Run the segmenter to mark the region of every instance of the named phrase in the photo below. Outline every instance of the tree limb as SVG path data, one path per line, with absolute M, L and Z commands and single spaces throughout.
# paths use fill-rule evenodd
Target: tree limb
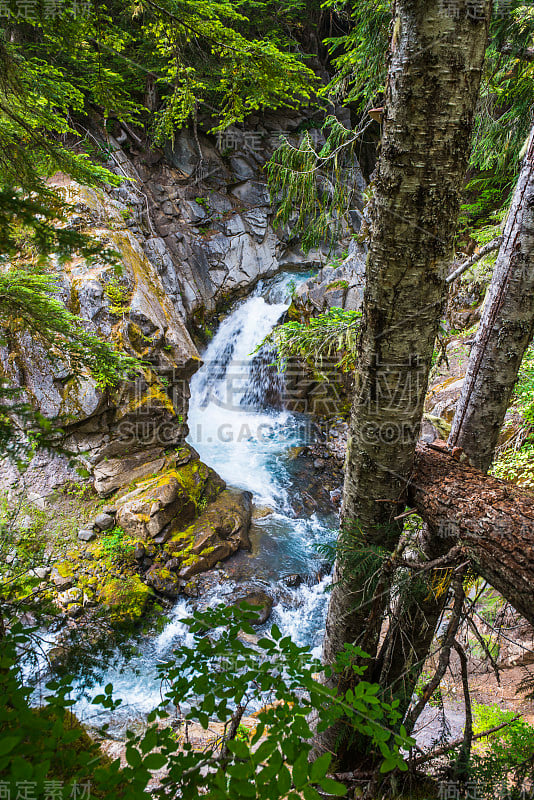
M 468 259 L 458 266 L 452 273 L 447 276 L 446 281 L 447 285 L 451 283 L 471 267 L 475 263 L 479 261 L 489 253 L 493 251 L 498 250 L 502 242 L 502 236 L 499 236 L 482 247 Z

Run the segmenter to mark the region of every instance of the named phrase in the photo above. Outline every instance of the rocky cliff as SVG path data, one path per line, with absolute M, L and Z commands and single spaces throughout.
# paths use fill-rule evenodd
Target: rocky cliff
M 105 262 L 88 264 L 76 258 L 62 269 L 61 293 L 68 307 L 84 319 L 88 327 L 146 362 L 145 372 L 113 392 L 102 392 L 90 376 L 76 382 L 65 362 L 49 363 L 38 345 L 26 333 L 12 338 L 0 353 L 1 370 L 15 383 L 23 386 L 36 409 L 65 431 L 64 447 L 79 455 L 93 476 L 96 489 L 103 495 L 156 470 L 167 448 L 183 446 L 187 432 L 188 382 L 201 362 L 190 333 L 209 330 L 208 319 L 235 298 L 247 293 L 258 280 L 289 267 L 321 266 L 321 253 L 313 253 L 305 260 L 285 232 L 274 232 L 271 206 L 262 167 L 284 133 L 294 138 L 305 117 L 284 118 L 266 114 L 253 131 L 229 131 L 217 139 L 183 129 L 165 151 L 147 149 L 133 131 L 103 138 L 97 127 L 87 133 L 107 167 L 125 178 L 119 187 L 107 190 L 86 189 L 59 174 L 52 181 L 74 207 L 68 225 L 91 233 L 120 256 L 118 270 Z M 27 489 L 37 497 L 48 494 L 69 479 L 79 480 L 78 474 L 62 456 L 37 454 L 24 477 Z M 6 465 L 1 474 L 3 488 L 17 484 L 16 470 Z

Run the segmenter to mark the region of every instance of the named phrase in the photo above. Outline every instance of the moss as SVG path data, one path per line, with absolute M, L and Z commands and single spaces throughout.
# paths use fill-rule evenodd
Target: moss
M 140 619 L 146 610 L 147 605 L 153 594 L 152 590 L 134 574 L 123 579 L 119 578 L 114 578 L 101 585 L 97 597 L 98 601 L 109 615 L 109 620 L 116 624 L 128 624 Z
M 72 562 L 66 560 L 55 565 L 57 570 L 59 574 L 62 578 L 72 577 L 74 574 L 73 566 Z

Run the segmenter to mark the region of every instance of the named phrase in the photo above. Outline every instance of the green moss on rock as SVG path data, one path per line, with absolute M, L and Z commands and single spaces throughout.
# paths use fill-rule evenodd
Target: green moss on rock
M 113 578 L 101 585 L 97 596 L 97 600 L 108 615 L 111 622 L 115 624 L 126 624 L 134 622 L 141 618 L 145 611 L 148 603 L 153 595 L 151 588 L 141 581 L 137 575 L 131 575 L 124 578 Z

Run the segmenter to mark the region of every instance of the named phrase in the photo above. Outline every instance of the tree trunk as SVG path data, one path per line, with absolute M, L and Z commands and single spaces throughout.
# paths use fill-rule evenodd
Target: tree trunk
M 523 615 L 534 626 L 534 495 L 510 483 L 488 476 L 468 464 L 458 462 L 446 450 L 440 451 L 430 446 L 418 445 L 408 499 L 417 509 L 425 521 L 450 544 L 460 543 L 475 569 Z
M 534 270 L 532 260 L 534 244 L 534 132 L 533 128 L 512 203 L 475 345 L 472 351 L 462 392 L 448 444 L 462 447 L 472 462 L 485 472 L 491 462 L 521 361 L 534 329 Z M 424 591 L 412 591 L 400 600 L 386 637 L 379 660 L 380 671 L 375 671 L 375 678 L 388 693 L 400 699 L 402 709 L 407 709 L 413 688 L 427 656 L 447 597 L 447 592 L 443 591 L 436 598 L 431 587 L 439 582 L 437 573 L 426 582 L 426 596 L 421 596 Z M 425 553 L 431 561 L 443 554 L 448 546 L 447 540 L 425 525 L 423 536 Z
M 476 16 L 463 0 L 458 0 L 459 15 L 452 15 L 440 0 L 397 0 L 390 48 L 383 137 L 370 216 L 371 240 L 367 265 L 360 352 L 345 474 L 341 536 L 360 544 L 394 550 L 404 526 L 393 518 L 405 508 L 407 481 L 411 473 L 436 333 L 445 295 L 446 280 L 459 204 L 459 195 L 466 169 L 471 131 L 487 37 L 490 2 L 479 0 Z M 374 578 L 352 572 L 353 558 L 346 561 L 340 556 L 337 560 L 325 631 L 324 660 L 331 664 L 346 642 L 357 643 L 374 658 L 388 599 L 387 577 L 376 572 Z M 346 744 L 336 744 L 341 769 L 352 761 Z M 322 743 L 332 747 L 337 736 L 329 732 Z
M 457 405 L 449 440 L 451 446 L 461 446 L 473 464 L 485 472 L 489 468 L 524 353 L 532 339 L 534 332 L 534 133 L 533 128 L 507 220 L 493 276 L 486 299 L 483 314 L 471 353 L 461 395 Z
M 475 19 L 467 18 L 467 5 L 459 0 L 463 13 L 456 19 L 439 0 L 397 0 L 386 93 L 384 134 L 375 183 L 375 195 L 370 216 L 371 241 L 367 265 L 360 357 L 348 448 L 343 504 L 343 524 L 346 530 L 355 525 L 369 544 L 394 548 L 403 527 L 392 519 L 404 508 L 406 482 L 411 472 L 436 332 L 444 297 L 445 284 L 459 204 L 459 194 L 466 168 L 472 123 L 487 35 L 489 2 L 480 3 L 481 14 Z M 371 654 L 376 649 L 382 618 L 379 608 L 368 625 L 368 607 L 357 610 L 363 598 L 361 582 L 351 578 L 338 558 L 334 580 L 341 583 L 331 594 L 323 656 L 330 663 L 346 642 L 357 642 Z

